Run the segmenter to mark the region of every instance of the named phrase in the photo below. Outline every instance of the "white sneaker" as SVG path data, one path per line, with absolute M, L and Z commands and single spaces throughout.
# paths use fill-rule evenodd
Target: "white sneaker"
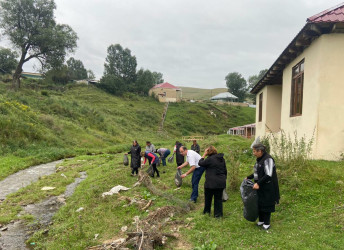
M 257 226 L 261 226 L 265 223 L 263 222 L 262 222 L 258 221 L 257 224 Z
M 270 227 L 270 225 L 265 225 L 264 223 L 263 228 L 264 230 L 268 230 Z

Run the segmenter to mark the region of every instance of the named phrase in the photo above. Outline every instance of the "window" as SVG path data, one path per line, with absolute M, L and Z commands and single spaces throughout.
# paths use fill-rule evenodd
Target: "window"
M 262 112 L 263 106 L 262 108 L 263 100 L 263 94 L 262 92 L 259 96 L 259 108 L 258 106 L 259 110 L 259 120 L 257 121 L 261 122 L 262 120 Z
M 291 95 L 291 99 L 290 116 L 301 116 L 302 114 L 303 91 L 304 73 L 304 60 L 303 60 L 293 68 L 292 73 Z

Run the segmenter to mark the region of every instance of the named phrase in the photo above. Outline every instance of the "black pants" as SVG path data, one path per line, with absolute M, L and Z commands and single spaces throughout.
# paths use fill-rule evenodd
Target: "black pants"
M 205 200 L 204 210 L 203 213 L 209 213 L 209 215 L 211 211 L 212 199 L 214 195 L 214 217 L 222 217 L 223 215 L 223 210 L 222 197 L 223 189 L 214 189 L 204 188 Z
M 132 172 L 130 173 L 134 174 L 134 173 L 138 174 L 138 168 L 132 168 Z
M 153 171 L 153 178 L 156 171 L 157 174 L 157 177 L 160 177 L 159 172 L 156 166 L 156 163 L 153 163 L 152 165 L 154 173 Z
M 259 222 L 264 222 L 264 225 L 270 225 L 271 212 L 267 212 L 259 211 Z

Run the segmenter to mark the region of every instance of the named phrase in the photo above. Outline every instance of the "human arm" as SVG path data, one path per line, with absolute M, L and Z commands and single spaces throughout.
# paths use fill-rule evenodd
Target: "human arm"
M 191 166 L 191 167 L 186 173 L 181 175 L 181 178 L 184 178 L 191 173 L 196 169 L 196 166 Z
M 150 153 L 148 153 L 148 156 L 152 158 L 151 163 L 154 163 L 156 158 L 154 154 Z
M 188 165 L 189 163 L 187 161 L 185 162 L 181 165 L 176 168 L 179 169 L 180 169 Z

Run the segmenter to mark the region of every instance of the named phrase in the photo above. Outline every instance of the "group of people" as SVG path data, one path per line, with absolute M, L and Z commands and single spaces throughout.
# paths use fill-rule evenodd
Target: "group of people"
M 212 146 L 207 147 L 201 157 L 200 152 L 200 147 L 194 139 L 190 150 L 177 140 L 173 151 L 176 156 L 177 169 L 181 169 L 189 165 L 191 167 L 180 177 L 184 178 L 192 173 L 191 184 L 192 182 L 192 190 L 190 198 L 190 202 L 196 202 L 198 197 L 198 189 L 199 183 L 204 172 L 205 172 L 204 194 L 204 214 L 210 214 L 213 198 L 214 200 L 214 217 L 219 218 L 223 217 L 223 199 L 222 201 L 223 192 L 226 188 L 227 173 L 226 162 L 222 153 L 218 153 L 216 148 Z M 275 206 L 279 201 L 279 190 L 275 164 L 273 158 L 267 153 L 264 145 L 258 143 L 253 146 L 253 154 L 256 158 L 256 162 L 254 166 L 254 172 L 245 178 L 250 179 L 254 179 L 254 183 L 253 189 L 257 190 L 258 200 L 259 220 L 257 224 L 266 230 L 270 228 L 270 221 L 271 213 L 275 211 Z M 147 141 L 145 151 L 141 151 L 141 148 L 135 139 L 130 150 L 127 154 L 131 154 L 131 163 L 132 175 L 136 175 L 140 166 L 144 166 L 148 160 L 154 171 L 153 178 L 156 172 L 158 178 L 160 175 L 156 165 L 160 162 L 159 155 L 164 166 L 166 166 L 166 158 L 170 155 L 171 151 L 166 148 L 155 149 L 154 145 Z M 145 161 L 140 165 L 142 156 Z

